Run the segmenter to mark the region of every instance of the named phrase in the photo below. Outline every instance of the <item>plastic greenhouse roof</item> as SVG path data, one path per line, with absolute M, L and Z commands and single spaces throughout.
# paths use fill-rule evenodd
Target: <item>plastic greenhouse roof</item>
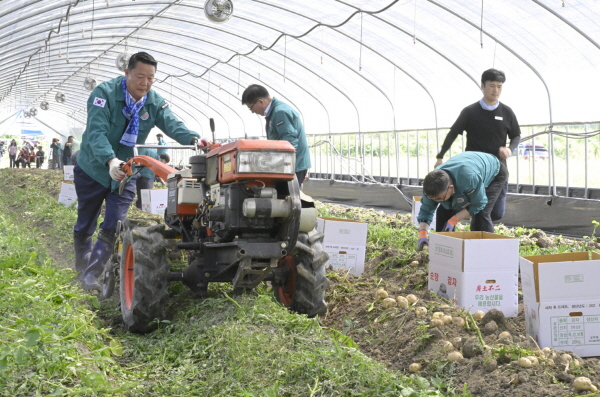
M 83 85 L 85 77 L 94 77 L 99 83 L 122 74 L 114 65 L 119 54 L 147 51 L 159 61 L 154 89 L 171 102 L 172 109 L 190 128 L 208 136 L 208 118 L 215 118 L 218 139 L 264 135 L 264 120 L 248 111 L 240 102 L 243 89 L 254 82 L 266 86 L 270 93 L 297 108 L 303 117 L 307 133 L 387 131 L 451 126 L 462 108 L 480 99 L 480 75 L 491 66 L 506 72 L 507 78 L 501 100 L 514 110 L 521 125 L 599 121 L 597 98 L 600 87 L 596 66 L 600 64 L 600 1 L 596 0 L 470 0 L 233 0 L 234 14 L 226 23 L 213 23 L 204 16 L 204 0 L 6 0 L 0 2 L 0 124 L 23 116 L 23 110 L 38 109 L 33 119 L 58 132 L 85 124 L 88 92 Z M 54 100 L 58 92 L 67 95 L 64 104 Z M 49 102 L 49 110 L 39 109 L 42 101 Z

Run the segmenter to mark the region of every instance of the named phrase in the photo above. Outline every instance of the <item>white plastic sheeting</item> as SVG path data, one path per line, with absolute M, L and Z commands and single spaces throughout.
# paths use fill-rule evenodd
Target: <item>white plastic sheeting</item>
M 208 118 L 215 118 L 218 139 L 263 135 L 264 122 L 239 102 L 244 88 L 255 82 L 266 86 L 271 93 L 300 110 L 308 133 L 404 130 L 450 126 L 463 107 L 480 99 L 480 75 L 491 66 L 505 71 L 507 78 L 501 100 L 513 108 L 521 124 L 549 124 L 559 122 L 593 122 L 599 120 L 597 98 L 600 87 L 596 65 L 600 65 L 600 0 L 345 0 L 233 0 L 235 14 L 227 23 L 217 24 L 205 19 L 202 0 L 6 0 L 0 3 L 0 123 L 22 110 L 38 107 L 36 118 L 46 124 L 81 126 L 85 123 L 88 92 L 82 82 L 90 75 L 103 82 L 122 73 L 115 66 L 115 58 L 123 52 L 149 51 L 159 62 L 155 89 L 172 103 L 175 113 L 191 128 L 208 136 Z M 54 99 L 57 92 L 66 93 L 66 102 L 58 103 Z M 43 100 L 50 102 L 50 110 L 39 110 Z

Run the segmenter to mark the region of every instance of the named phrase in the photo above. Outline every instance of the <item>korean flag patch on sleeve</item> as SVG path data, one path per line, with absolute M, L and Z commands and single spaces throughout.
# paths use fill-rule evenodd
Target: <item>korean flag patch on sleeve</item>
M 106 99 L 95 97 L 93 104 L 96 106 L 98 106 L 104 108 L 106 103 Z

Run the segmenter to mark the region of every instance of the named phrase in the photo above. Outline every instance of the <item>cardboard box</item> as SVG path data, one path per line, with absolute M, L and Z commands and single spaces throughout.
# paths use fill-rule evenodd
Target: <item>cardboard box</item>
M 142 210 L 153 214 L 164 215 L 167 205 L 168 193 L 168 189 L 164 188 L 164 189 L 141 189 Z
M 523 257 L 520 261 L 526 328 L 527 334 L 533 337 L 541 347 L 550 347 L 562 350 L 570 350 L 581 357 L 600 356 L 600 254 L 584 252 L 569 253 Z
M 317 218 L 317 230 L 324 234 L 323 248 L 329 255 L 329 264 L 336 269 L 343 269 L 348 270 L 355 275 L 361 275 L 364 271 L 364 265 L 366 249 L 367 229 L 367 223 L 344 219 L 328 218 Z
M 486 232 L 451 232 L 447 233 L 434 233 L 429 235 L 429 261 L 435 265 L 466 272 L 473 271 L 484 271 L 488 273 L 502 271 L 518 272 L 519 260 L 519 239 Z
M 478 310 L 486 312 L 492 309 L 501 310 L 506 317 L 516 317 L 518 313 L 518 276 L 517 271 L 503 271 L 489 272 L 485 271 L 473 272 L 465 272 L 443 266 L 438 266 L 430 262 L 428 278 L 428 288 L 438 296 L 446 299 L 464 308 L 472 313 Z
M 61 188 L 58 199 L 59 203 L 62 203 L 68 207 L 74 204 L 77 200 L 77 196 L 75 188 L 75 185 L 71 183 L 67 183 L 63 182 Z
M 421 206 L 421 202 L 422 196 L 413 196 L 412 215 L 413 224 L 418 228 L 420 227 L 420 223 L 418 221 L 418 216 Z M 434 212 L 431 224 L 430 225 L 430 229 L 435 230 L 436 220 L 436 213 Z
M 73 171 L 74 167 L 73 165 L 65 165 L 64 167 L 63 165 L 64 176 L 64 180 L 67 181 L 73 181 L 74 179 L 74 175 Z
M 518 239 L 485 232 L 451 232 L 449 233 L 434 233 L 430 235 L 429 254 L 429 267 L 428 288 L 438 295 L 446 298 L 458 305 L 473 313 L 478 310 L 486 312 L 494 308 L 500 310 L 507 317 L 516 317 L 518 312 L 518 279 L 519 243 Z

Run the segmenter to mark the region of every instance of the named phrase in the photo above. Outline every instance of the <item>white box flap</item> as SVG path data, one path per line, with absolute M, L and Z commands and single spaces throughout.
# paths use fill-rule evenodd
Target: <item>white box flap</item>
M 529 296 L 539 302 L 544 302 L 554 300 L 579 300 L 600 297 L 600 254 L 592 252 L 592 257 L 590 261 L 588 252 L 571 253 L 531 256 L 522 258 L 521 262 L 528 275 L 534 276 L 535 295 L 529 290 Z
M 317 228 L 325 235 L 324 240 L 324 244 L 366 245 L 367 229 L 367 225 L 366 223 L 343 219 L 331 218 L 318 218 L 318 224 Z
M 436 233 L 430 235 L 429 253 L 431 262 L 441 266 L 445 266 L 467 272 L 474 271 L 518 271 L 519 257 L 519 239 L 486 232 L 451 232 L 449 233 Z

